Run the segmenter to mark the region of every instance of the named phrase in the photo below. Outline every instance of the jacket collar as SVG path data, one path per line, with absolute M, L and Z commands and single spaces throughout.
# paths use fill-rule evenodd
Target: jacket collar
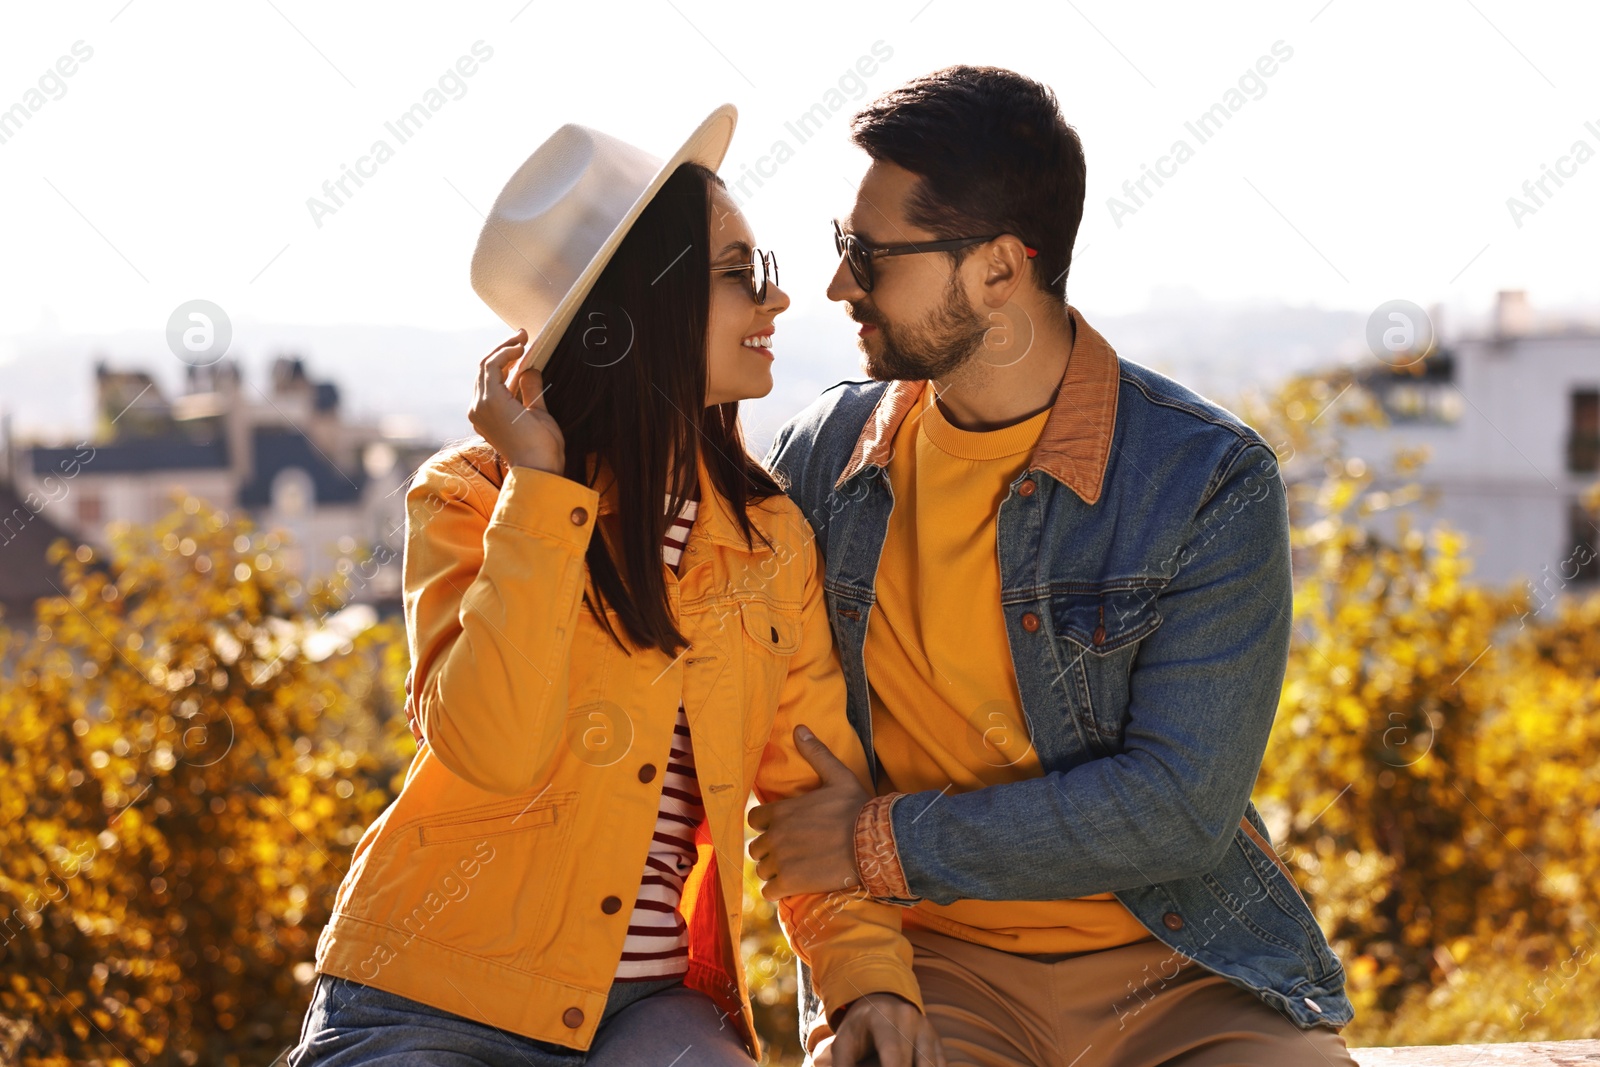
M 1026 469 L 1044 472 L 1071 489 L 1087 504 L 1095 504 L 1101 496 L 1115 425 L 1120 373 L 1119 358 L 1104 338 L 1069 303 L 1068 312 L 1073 331 L 1072 346 L 1057 397 Z M 894 381 L 883 392 L 859 438 L 850 459 L 834 485 L 837 490 L 867 466 L 887 467 L 896 430 L 924 393 L 924 381 Z
M 767 517 L 756 504 L 750 511 L 751 522 L 757 531 L 754 547 L 746 543 L 731 505 L 717 490 L 712 480 L 702 452 L 696 454 L 699 504 L 689 536 L 691 542 L 702 537 L 714 544 L 748 553 L 764 550 L 759 534 L 766 534 L 770 541 L 773 535 L 766 522 Z M 608 472 L 604 472 L 595 484 L 600 492 L 599 515 L 613 514 L 617 509 L 616 490 Z

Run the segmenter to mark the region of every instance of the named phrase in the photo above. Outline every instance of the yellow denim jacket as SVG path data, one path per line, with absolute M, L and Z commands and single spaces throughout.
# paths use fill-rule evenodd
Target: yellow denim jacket
M 813 535 L 798 507 L 783 494 L 749 506 L 751 521 L 772 543 L 748 546 L 700 463 L 700 508 L 677 576 L 666 572 L 673 616 L 692 646 L 674 658 L 656 650 L 623 652 L 583 605 L 586 548 L 610 502 L 593 488 L 531 467 L 504 467 L 482 443 L 429 460 L 409 485 L 403 584 L 413 683 L 409 702 L 425 738 L 397 798 L 362 835 L 317 948 L 317 970 L 393 992 L 514 1033 L 585 1050 L 591 1045 L 620 953 L 652 835 L 677 707 L 685 705 L 707 817 L 681 903 L 690 937 L 688 986 L 706 992 L 733 1021 L 757 1060 L 762 1056 L 740 958 L 745 808 L 752 789 L 762 802 L 810 791 L 821 779 L 794 747 L 792 730 L 803 722 L 868 785 L 865 751 L 845 716 L 845 688 L 828 623 Z M 868 992 L 893 992 L 922 1007 L 898 910 L 856 892 L 794 896 L 779 903 L 780 920 L 794 950 L 809 966 L 827 1014 Z

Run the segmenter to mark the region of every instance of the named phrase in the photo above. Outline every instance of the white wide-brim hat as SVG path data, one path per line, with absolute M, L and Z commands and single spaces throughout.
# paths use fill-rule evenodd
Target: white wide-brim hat
M 527 329 L 531 353 L 523 366 L 542 369 L 593 285 L 637 218 L 676 169 L 685 162 L 699 163 L 714 171 L 720 167 L 736 126 L 737 112 L 731 103 L 716 108 L 667 161 L 603 132 L 577 124 L 565 124 L 536 149 L 511 177 L 486 216 L 471 262 L 471 285 L 484 302 L 511 327 Z

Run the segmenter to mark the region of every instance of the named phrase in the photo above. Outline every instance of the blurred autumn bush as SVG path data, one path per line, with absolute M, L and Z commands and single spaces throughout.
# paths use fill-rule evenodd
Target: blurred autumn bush
M 0 1049 L 9 1040 L 22 1063 L 269 1064 L 298 1035 L 315 941 L 358 835 L 392 797 L 414 746 L 396 706 L 406 672 L 404 630 L 385 622 L 348 637 L 339 626 L 340 586 L 303 589 L 282 568 L 279 539 L 189 497 L 153 528 L 121 531 L 108 560 L 58 541 L 51 551 L 69 596 L 40 602 L 33 629 L 1 637 L 0 768 Z
M 303 587 L 284 570 L 279 537 L 193 499 L 175 498 L 173 514 L 153 527 L 118 530 L 109 556 L 61 542 L 54 551 L 65 596 L 43 602 L 0 641 L 0 1063 L 270 1064 L 296 1040 L 308 995 L 313 947 L 356 839 L 396 791 L 414 749 L 401 712 L 407 649 L 398 622 L 361 620 L 344 582 Z M 1233 407 L 1277 447 L 1291 491 L 1296 581 L 1294 646 L 1278 718 L 1255 794 L 1276 841 L 1346 963 L 1358 1016 L 1344 1034 L 1352 1045 L 1548 1039 L 1600 1033 L 1600 969 L 1592 958 L 1600 880 L 1600 597 L 1574 597 L 1561 605 L 1472 583 L 1460 536 L 1407 521 L 1419 492 L 1338 455 L 1333 425 L 1379 418 L 1353 391 L 1319 429 L 1318 417 L 1349 383 L 1335 376 L 1298 378 L 1271 396 L 1247 396 Z M 775 1062 L 796 1063 L 794 960 L 747 870 L 745 949 L 758 1013 Z M 1422 457 L 1400 454 L 1385 475 L 1408 476 Z
M 1571 581 L 1592 547 L 1567 546 L 1567 559 L 1533 583 L 1497 590 L 1472 582 L 1461 535 L 1444 526 L 1420 530 L 1404 507 L 1423 496 L 1409 478 L 1427 456 L 1400 450 L 1376 474 L 1363 460 L 1339 456 L 1337 432 L 1315 416 L 1339 400 L 1335 425 L 1383 423 L 1370 395 L 1334 376 L 1298 378 L 1270 398 L 1248 397 L 1238 408 L 1278 449 L 1290 484 L 1296 579 L 1294 633 L 1284 691 L 1254 798 L 1347 969 L 1356 1018 L 1344 1034 L 1352 1045 L 1440 1044 L 1592 1037 L 1600 1033 L 1600 967 L 1594 966 L 1600 892 L 1600 595 Z M 1584 494 L 1591 521 L 1600 507 L 1600 482 Z

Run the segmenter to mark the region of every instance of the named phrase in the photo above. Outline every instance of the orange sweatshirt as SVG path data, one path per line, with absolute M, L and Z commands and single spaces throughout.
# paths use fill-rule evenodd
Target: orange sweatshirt
M 894 501 L 876 584 L 877 605 L 871 615 L 865 649 L 871 699 L 873 743 L 882 768 L 878 793 L 948 789 L 958 793 L 1042 775 L 1021 705 L 1001 608 L 996 521 L 1000 504 L 1037 443 L 1049 410 L 1004 429 L 973 433 L 950 424 L 927 389 L 896 432 L 888 473 Z M 1110 892 L 1057 901 L 958 901 L 946 906 L 924 901 L 903 913 L 905 927 L 921 926 L 993 948 L 1027 954 L 1073 952 L 1109 948 L 1152 936 Z

